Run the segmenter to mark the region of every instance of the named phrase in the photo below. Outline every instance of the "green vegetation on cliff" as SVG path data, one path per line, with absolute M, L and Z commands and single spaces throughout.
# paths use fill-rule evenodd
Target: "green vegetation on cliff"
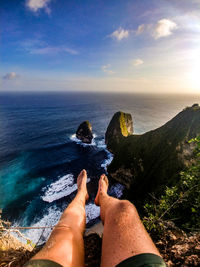
M 87 120 L 86 122 L 85 120 L 85 123 L 90 130 L 92 131 L 92 127 L 91 123 Z
M 125 114 L 122 112 L 120 112 L 120 117 L 119 118 L 121 131 L 122 135 L 126 137 L 130 134 L 128 131 L 125 119 Z
M 200 136 L 190 141 L 197 144 L 195 151 L 195 163 L 186 170 L 180 173 L 180 179 L 176 185 L 170 187 L 166 187 L 164 193 L 158 198 L 154 195 L 152 199 L 147 202 L 144 207 L 146 213 L 146 217 L 144 220 L 146 227 L 150 230 L 156 227 L 155 222 L 158 222 L 160 219 L 165 220 L 171 220 L 175 222 L 178 226 L 187 231 L 191 231 L 200 230 L 200 171 Z
M 133 123 L 131 114 L 125 113 L 121 111 L 120 111 L 116 113 L 115 113 L 110 122 L 107 129 L 105 136 L 105 141 L 109 150 L 112 152 L 115 152 L 115 148 L 122 142 L 123 138 L 124 138 L 132 134 L 133 132 Z

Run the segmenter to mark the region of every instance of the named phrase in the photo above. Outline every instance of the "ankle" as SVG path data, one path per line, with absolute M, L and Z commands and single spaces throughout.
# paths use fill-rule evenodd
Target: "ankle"
M 82 203 L 80 204 L 85 205 L 87 196 L 87 193 L 85 193 L 82 191 L 78 191 L 75 200 L 76 198 L 77 202 Z

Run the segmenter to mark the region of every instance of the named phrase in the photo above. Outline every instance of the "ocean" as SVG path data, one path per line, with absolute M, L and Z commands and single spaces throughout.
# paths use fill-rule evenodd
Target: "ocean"
M 93 203 L 97 190 L 99 177 L 102 173 L 106 173 L 106 168 L 112 160 L 113 156 L 106 148 L 104 137 L 106 129 L 114 113 L 120 110 L 132 114 L 134 126 L 134 133 L 140 134 L 161 126 L 173 117 L 184 108 L 195 103 L 200 103 L 200 95 L 162 95 L 94 93 L 73 92 L 63 93 L 0 93 L 0 207 L 3 211 L 2 217 L 11 221 L 13 226 L 51 226 L 56 224 L 63 211 L 74 197 L 77 189 L 76 182 L 77 175 L 84 167 L 88 174 L 87 184 L 90 198 L 86 206 L 87 222 L 87 227 L 99 220 L 100 209 Z M 91 145 L 87 145 L 76 139 L 75 133 L 80 123 L 89 119 L 93 128 L 94 138 Z M 35 243 L 43 243 L 49 235 L 51 228 L 45 229 L 27 230 L 23 232 Z M 110 195 L 120 198 L 123 194 L 123 186 L 118 183 L 111 183 L 109 190 Z

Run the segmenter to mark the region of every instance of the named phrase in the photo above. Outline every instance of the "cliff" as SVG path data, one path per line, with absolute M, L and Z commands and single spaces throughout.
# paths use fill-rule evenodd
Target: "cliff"
M 108 148 L 113 152 L 114 150 L 114 159 L 108 168 L 108 172 L 111 177 L 121 183 L 124 184 L 129 191 L 129 198 L 137 202 L 148 194 L 153 192 L 158 194 L 162 191 L 163 187 L 170 186 L 176 183 L 179 176 L 180 171 L 191 164 L 193 160 L 193 155 L 194 145 L 188 142 L 190 139 L 195 137 L 200 134 L 200 106 L 196 104 L 185 109 L 160 128 L 153 130 L 141 135 L 131 135 L 121 138 L 119 142 L 111 142 L 115 145 Z

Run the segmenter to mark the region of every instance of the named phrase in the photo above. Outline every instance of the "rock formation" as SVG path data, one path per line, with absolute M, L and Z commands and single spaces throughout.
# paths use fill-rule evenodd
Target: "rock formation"
M 130 194 L 129 198 L 136 201 L 145 197 L 150 193 L 160 194 L 166 185 L 170 186 L 176 183 L 179 176 L 180 171 L 191 164 L 193 159 L 192 158 L 194 148 L 194 144 L 188 142 L 190 139 L 195 137 L 200 134 L 200 109 L 199 105 L 195 104 L 191 107 L 186 108 L 171 120 L 161 127 L 141 135 L 129 135 L 125 138 L 121 138 L 119 142 L 113 142 L 112 137 L 107 135 L 112 132 L 111 130 L 112 122 L 116 117 L 116 113 L 108 127 L 106 138 L 109 150 L 114 153 L 114 159 L 107 169 L 110 176 L 119 182 L 125 185 Z M 118 138 L 113 135 L 114 140 Z
M 115 150 L 115 146 L 116 148 L 120 142 L 123 138 L 133 134 L 133 122 L 131 114 L 125 113 L 120 111 L 116 113 L 115 113 L 110 122 L 107 129 L 105 136 L 105 141 L 107 145 L 107 148 L 112 152 L 116 151 Z
M 81 123 L 78 128 L 76 132 L 76 137 L 82 141 L 84 143 L 90 144 L 92 142 L 93 136 L 92 131 L 92 127 L 89 121 L 85 121 Z

